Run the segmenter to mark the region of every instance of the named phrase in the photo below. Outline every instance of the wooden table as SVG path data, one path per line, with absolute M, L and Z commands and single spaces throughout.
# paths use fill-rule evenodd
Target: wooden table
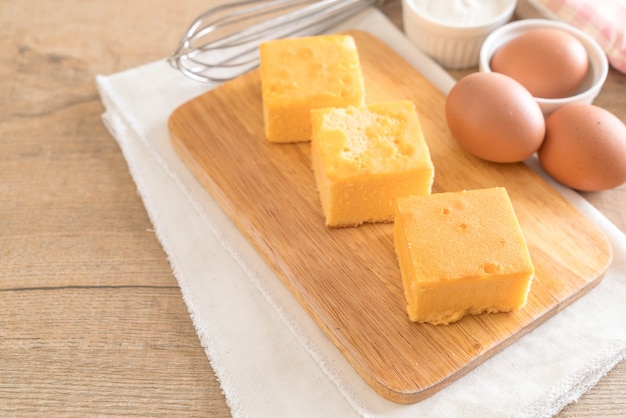
M 193 0 L 78 1 L 74 0 L 0 0 L 0 165 L 0 416 L 137 414 L 158 415 L 230 416 L 229 410 L 195 332 L 170 267 L 146 213 L 119 148 L 99 119 L 103 111 L 94 80 L 95 74 L 109 74 L 167 56 L 192 18 L 219 1 Z M 626 411 L 626 362 L 622 362 L 576 403 L 562 410 L 561 416 L 617 415 Z M 584 196 L 626 233 L 626 184 L 613 190 Z M 626 76 L 612 70 L 597 103 L 626 120 Z M 393 22 L 401 26 L 400 1 L 393 0 L 383 9 Z

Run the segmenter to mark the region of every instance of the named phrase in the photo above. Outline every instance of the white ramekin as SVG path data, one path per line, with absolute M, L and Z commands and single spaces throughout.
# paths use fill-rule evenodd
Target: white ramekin
M 516 37 L 530 30 L 542 28 L 555 28 L 563 30 L 575 36 L 584 46 L 589 60 L 589 69 L 586 77 L 580 89 L 575 95 L 562 98 L 543 98 L 535 97 L 535 99 L 546 116 L 561 107 L 573 103 L 591 104 L 600 91 L 606 79 L 609 67 L 608 60 L 604 52 L 597 42 L 583 32 L 570 25 L 557 21 L 545 19 L 526 19 L 509 23 L 495 30 L 485 39 L 480 52 L 479 70 L 485 72 L 491 72 L 490 64 L 491 58 L 499 48 Z
M 460 22 L 446 22 L 429 16 L 427 12 L 418 6 L 419 0 L 402 0 L 403 22 L 405 33 L 410 41 L 444 67 L 448 69 L 463 69 L 478 66 L 480 49 L 485 38 L 494 30 L 510 20 L 516 7 L 516 0 L 481 0 L 486 1 L 493 1 L 501 5 L 501 11 L 497 16 L 475 24 L 464 24 Z

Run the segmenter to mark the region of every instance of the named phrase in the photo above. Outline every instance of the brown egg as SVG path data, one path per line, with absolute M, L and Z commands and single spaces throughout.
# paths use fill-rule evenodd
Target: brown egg
M 622 121 L 610 112 L 594 105 L 572 104 L 559 109 L 546 118 L 546 136 L 543 144 L 538 152 L 539 161 L 547 173 L 562 184 L 581 191 L 599 191 L 615 187 L 626 181 L 626 127 Z
M 471 154 L 488 161 L 506 163 L 522 161 L 532 155 L 540 146 L 544 138 L 545 124 L 541 109 L 528 91 L 520 84 L 511 78 L 502 74 L 490 72 L 477 72 L 464 77 L 457 82 L 447 96 L 445 106 L 446 120 L 451 133 L 460 145 Z
M 542 28 L 532 30 L 521 35 L 502 46 L 494 54 L 490 63 L 491 70 L 508 75 L 516 80 L 526 87 L 534 97 L 545 98 L 558 98 L 567 97 L 577 93 L 585 78 L 588 68 L 588 57 L 584 46 L 576 37 L 562 30 L 553 28 Z

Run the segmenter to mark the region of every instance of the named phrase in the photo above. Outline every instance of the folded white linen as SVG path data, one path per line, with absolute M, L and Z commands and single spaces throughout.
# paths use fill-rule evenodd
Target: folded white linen
M 487 417 L 492 416 L 546 416 L 554 414 L 585 392 L 619 361 L 626 358 L 626 259 L 626 237 L 601 214 L 576 193 L 553 183 L 554 187 L 606 234 L 614 247 L 614 260 L 603 281 L 589 293 L 532 332 L 440 392 L 414 405 L 399 405 L 382 398 L 363 381 L 305 312 L 176 155 L 169 141 L 166 121 L 174 108 L 216 86 L 194 83 L 160 61 L 108 76 L 98 76 L 97 81 L 105 108 L 104 120 L 122 150 L 159 239 L 168 256 L 202 345 L 218 378 L 234 416 L 279 417 L 326 417 L 371 416 L 390 417 L 439 416 Z M 342 25 L 338 30 L 351 28 L 369 31 L 386 42 L 445 93 L 453 84 L 453 79 L 417 49 L 376 9 L 369 9 Z M 540 168 L 532 158 L 527 163 L 540 172 Z

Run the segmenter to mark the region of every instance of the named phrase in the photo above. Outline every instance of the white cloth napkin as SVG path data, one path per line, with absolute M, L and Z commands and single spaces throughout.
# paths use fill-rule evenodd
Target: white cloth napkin
M 202 345 L 220 382 L 233 415 L 245 417 L 328 417 L 373 416 L 388 417 L 441 416 L 485 417 L 492 416 L 547 416 L 557 412 L 591 387 L 626 354 L 626 237 L 578 194 L 554 184 L 555 188 L 604 231 L 614 247 L 614 261 L 602 282 L 588 294 L 547 322 L 448 387 L 416 405 L 400 405 L 386 400 L 369 388 L 310 318 L 179 159 L 169 143 L 167 118 L 176 107 L 215 86 L 192 82 L 160 61 L 108 76 L 98 76 L 97 81 L 106 110 L 103 119 L 121 148 L 158 236 L 168 256 Z M 376 9 L 369 9 L 344 24 L 339 30 L 351 28 L 367 30 L 387 42 L 445 93 L 453 85 L 453 79 L 417 49 Z M 541 171 L 532 159 L 529 163 Z

